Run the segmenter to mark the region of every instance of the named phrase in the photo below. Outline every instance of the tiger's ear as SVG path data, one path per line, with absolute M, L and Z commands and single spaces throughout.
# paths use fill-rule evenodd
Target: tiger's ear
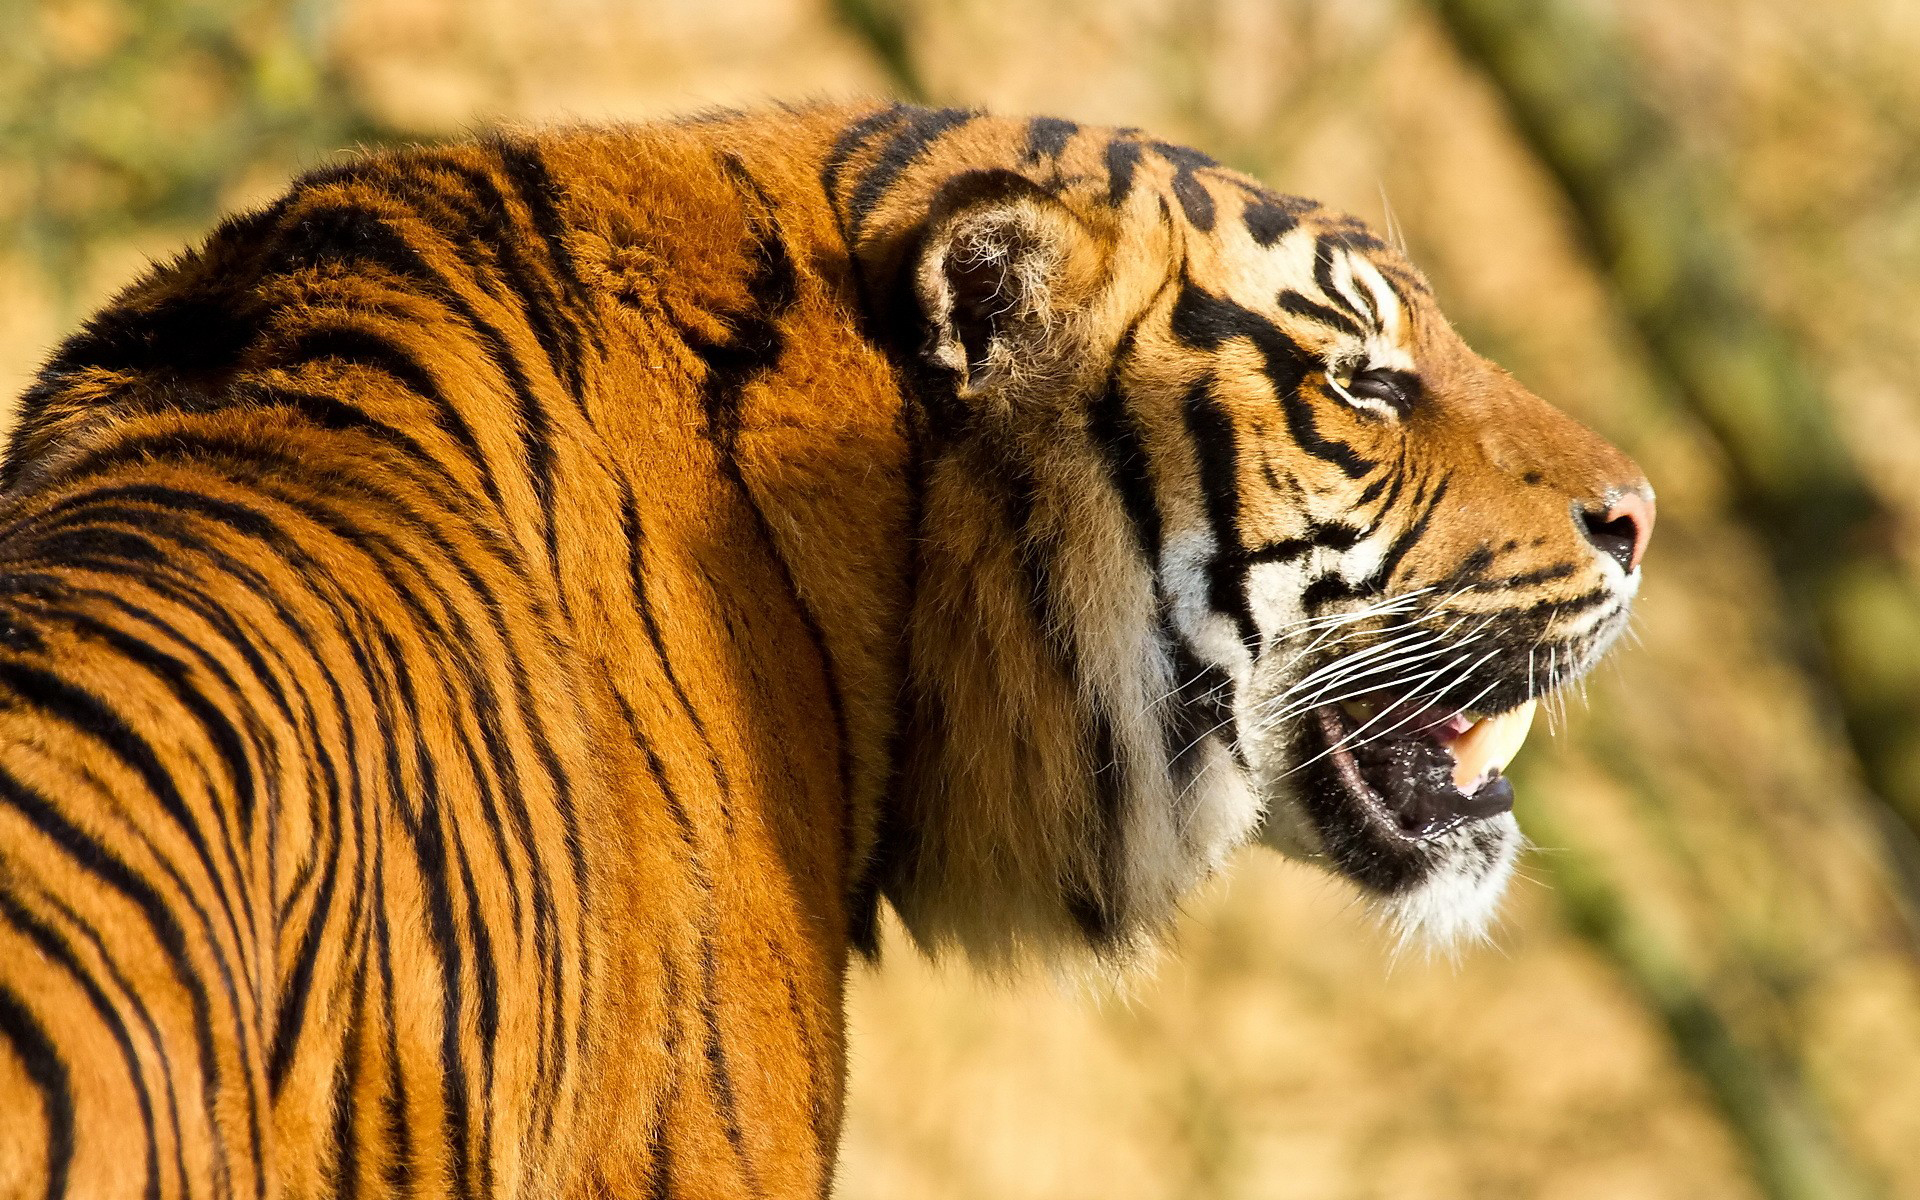
M 914 273 L 914 288 L 931 333 L 926 356 L 955 377 L 958 395 L 968 399 L 1019 384 L 1055 378 L 1086 339 L 1085 315 L 1098 289 L 1107 255 L 1104 242 L 1058 198 L 1014 171 L 997 169 L 968 172 L 949 181 L 935 197 Z

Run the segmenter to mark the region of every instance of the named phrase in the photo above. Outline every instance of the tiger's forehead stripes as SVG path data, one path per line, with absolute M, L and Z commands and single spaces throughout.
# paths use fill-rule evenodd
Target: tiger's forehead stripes
M 1411 339 L 1413 329 L 1407 302 L 1387 271 L 1402 272 L 1396 265 L 1384 269 L 1374 261 L 1373 243 L 1356 236 L 1345 218 L 1295 203 L 1282 230 L 1261 223 L 1284 197 L 1243 189 L 1234 181 L 1242 214 L 1264 214 L 1220 226 L 1217 238 L 1192 238 L 1185 248 L 1194 273 L 1217 290 L 1256 310 L 1268 310 L 1287 321 L 1287 332 L 1311 358 L 1323 363 L 1375 367 L 1413 372 L 1416 366 Z

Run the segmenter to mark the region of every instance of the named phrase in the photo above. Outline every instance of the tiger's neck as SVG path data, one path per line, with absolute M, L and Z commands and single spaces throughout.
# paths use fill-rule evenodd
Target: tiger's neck
M 564 181 L 564 217 L 584 285 L 595 293 L 607 325 L 604 363 L 586 394 L 582 437 L 602 451 L 565 480 L 581 499 L 568 520 L 603 528 L 628 561 L 563 563 L 568 608 L 577 627 L 618 647 L 615 685 L 653 743 L 662 773 L 690 804 L 695 836 L 713 842 L 717 871 L 750 859 L 780 863 L 808 926 L 839 946 L 872 944 L 877 882 L 870 872 L 895 760 L 917 513 L 910 414 L 892 356 L 866 332 L 859 287 L 835 221 L 794 142 L 749 129 L 724 139 L 701 127 L 661 126 L 552 139 L 543 148 L 555 178 Z M 795 131 L 826 145 L 825 127 Z
M 634 477 L 648 479 L 686 454 L 710 456 L 718 481 L 703 543 L 731 563 L 710 593 L 717 608 L 750 604 L 720 622 L 731 630 L 778 620 L 787 632 L 740 660 L 795 689 L 758 714 L 763 729 L 803 730 L 835 746 L 844 835 L 838 861 L 848 890 L 848 930 L 856 944 L 872 946 L 875 890 L 883 890 L 923 946 L 957 945 L 987 960 L 1086 949 L 1122 959 L 1166 922 L 1178 898 L 1245 837 L 1259 814 L 1240 767 L 1211 733 L 1222 720 L 1169 724 L 1157 702 L 1200 679 L 1203 702 L 1175 706 L 1200 713 L 1231 703 L 1225 679 L 1206 683 L 1167 633 L 1156 583 L 1117 491 L 1088 484 L 1114 468 L 1075 403 L 1052 404 L 1060 428 L 1005 437 L 953 423 L 950 385 L 920 363 L 924 337 L 903 272 L 941 173 L 902 169 L 947 133 L 966 125 L 964 169 L 1019 166 L 1029 137 L 1025 123 L 909 108 L 798 113 L 790 128 L 716 126 L 645 131 L 683 149 L 679 171 L 618 181 L 597 197 L 574 189 L 586 224 L 594 202 L 616 205 L 593 252 L 679 335 L 660 362 L 633 364 L 680 391 L 662 404 L 689 406 L 665 424 L 701 433 L 697 448 L 670 451 L 682 435 L 652 430 Z M 704 520 L 688 496 L 657 518 L 684 526 Z

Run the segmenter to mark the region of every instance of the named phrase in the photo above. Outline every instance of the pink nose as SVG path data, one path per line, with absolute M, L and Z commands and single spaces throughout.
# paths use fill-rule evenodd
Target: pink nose
M 1639 491 L 1624 493 L 1601 514 L 1589 509 L 1584 515 L 1585 531 L 1589 541 L 1598 549 L 1616 560 L 1628 574 L 1635 570 L 1643 558 L 1655 521 L 1656 507 L 1652 497 Z

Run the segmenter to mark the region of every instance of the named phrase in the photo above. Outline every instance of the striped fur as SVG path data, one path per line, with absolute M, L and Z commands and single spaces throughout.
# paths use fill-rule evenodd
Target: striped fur
M 1380 863 L 1285 781 L 1288 731 L 1252 728 L 1261 695 L 1284 683 L 1282 625 L 1421 588 L 1589 663 L 1616 630 L 1632 582 L 1587 547 L 1567 508 L 1640 483 L 1630 464 L 1458 344 L 1415 271 L 1356 224 L 1137 133 L 897 106 L 769 111 L 371 155 L 316 174 L 128 290 L 61 348 L 23 401 L 0 496 L 0 1113 L 0 1195 L 793 1196 L 829 1190 L 844 1071 L 841 985 L 852 949 L 872 949 L 883 896 L 927 948 L 955 944 L 987 961 L 1082 952 L 1120 962 L 1164 925 L 1179 897 L 1261 829 L 1387 896 L 1419 897 L 1507 843 Z M 1328 361 L 1361 353 L 1392 360 L 1420 389 L 1408 413 L 1360 412 L 1314 381 Z

